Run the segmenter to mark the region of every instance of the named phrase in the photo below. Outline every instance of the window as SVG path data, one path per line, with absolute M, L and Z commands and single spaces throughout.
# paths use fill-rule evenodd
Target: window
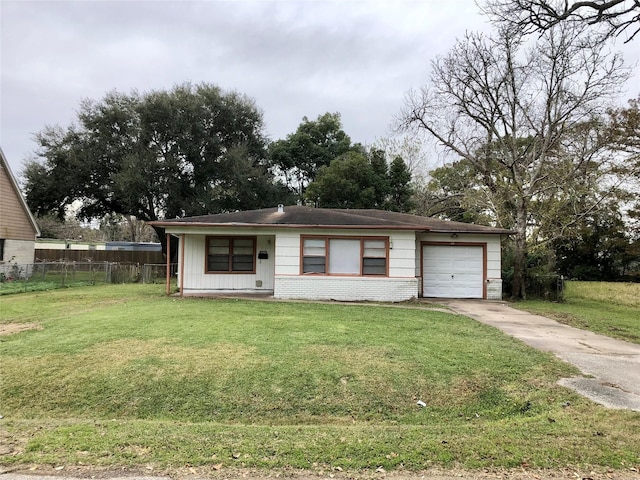
M 302 274 L 354 275 L 376 275 L 383 276 L 387 275 L 388 251 L 388 238 L 384 237 L 325 237 L 310 236 L 301 238 L 302 248 Z
M 256 242 L 254 237 L 207 237 L 207 258 L 206 273 L 255 273 L 255 244 Z
M 303 273 L 326 273 L 326 238 L 305 238 L 303 241 Z
M 363 275 L 386 275 L 387 258 L 387 242 L 384 240 L 364 240 L 363 255 Z
M 0 239 L 0 261 L 4 261 L 4 255 L 5 239 Z

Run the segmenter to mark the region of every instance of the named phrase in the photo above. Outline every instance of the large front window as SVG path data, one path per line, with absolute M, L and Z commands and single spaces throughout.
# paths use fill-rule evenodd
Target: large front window
M 254 237 L 207 237 L 207 258 L 206 273 L 255 273 L 255 249 L 256 241 Z
M 302 274 L 351 275 L 355 276 L 368 275 L 387 275 L 388 257 L 388 237 L 339 237 L 303 236 L 301 240 L 302 244 Z

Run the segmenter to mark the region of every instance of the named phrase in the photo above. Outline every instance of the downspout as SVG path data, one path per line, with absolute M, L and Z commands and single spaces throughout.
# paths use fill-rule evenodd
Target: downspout
M 170 269 L 171 261 L 170 246 L 171 236 L 168 232 L 166 235 L 166 295 L 169 296 L 171 292 L 170 291 Z
M 183 296 L 184 272 L 184 264 L 185 234 L 180 235 L 180 294 L 181 298 Z

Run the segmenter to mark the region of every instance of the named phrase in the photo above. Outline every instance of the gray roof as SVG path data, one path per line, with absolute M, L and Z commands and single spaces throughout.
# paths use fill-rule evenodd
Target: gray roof
M 346 229 L 344 228 L 430 231 L 436 233 L 476 233 L 511 234 L 510 230 L 460 222 L 456 222 L 421 216 L 387 211 L 368 209 L 338 209 L 316 208 L 301 206 L 285 206 L 283 212 L 278 212 L 277 207 L 269 208 L 172 219 L 150 222 L 154 226 L 168 227 L 172 226 L 217 227 L 232 226 L 241 227 L 326 228 Z

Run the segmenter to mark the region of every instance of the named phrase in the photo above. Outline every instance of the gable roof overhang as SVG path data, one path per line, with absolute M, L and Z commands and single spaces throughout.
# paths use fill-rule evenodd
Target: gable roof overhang
M 35 236 L 39 237 L 41 233 L 34 216 L 30 210 L 22 194 L 21 190 L 4 154 L 0 146 L 0 166 L 7 172 L 7 176 L 12 187 L 18 199 L 34 230 Z
M 324 229 L 391 230 L 411 231 L 428 233 L 511 234 L 510 230 L 472 224 L 437 219 L 410 214 L 368 209 L 330 209 L 299 206 L 287 206 L 282 209 L 271 208 L 215 214 L 150 222 L 152 226 L 162 227 L 173 231 L 188 230 L 195 228 L 269 228 Z

